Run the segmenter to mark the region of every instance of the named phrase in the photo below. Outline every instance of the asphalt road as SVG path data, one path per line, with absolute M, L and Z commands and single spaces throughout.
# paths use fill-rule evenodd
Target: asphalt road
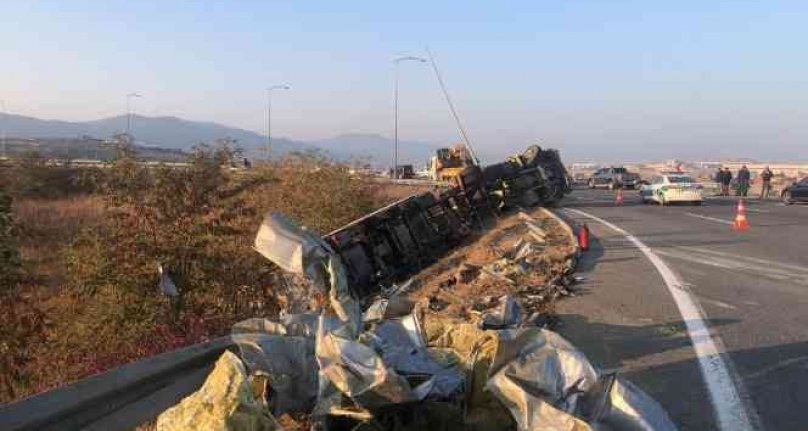
M 561 302 L 558 307 L 563 323 L 559 331 L 584 350 L 591 360 L 603 368 L 620 372 L 659 400 L 682 430 L 737 429 L 808 430 L 808 206 L 784 206 L 777 201 L 748 201 L 750 231 L 735 232 L 730 225 L 735 209 L 735 198 L 708 198 L 702 206 L 671 206 L 643 205 L 634 191 L 626 191 L 625 206 L 615 207 L 612 191 L 577 189 L 565 200 L 561 214 L 578 223 L 586 222 L 592 233 L 592 247 L 581 262 L 581 273 L 585 278 L 578 296 Z M 633 235 L 667 268 L 682 285 L 670 289 L 659 269 L 625 234 Z M 674 294 L 688 296 L 709 332 L 693 333 L 698 319 L 683 318 L 682 304 L 674 300 Z M 719 353 L 706 358 L 694 348 L 694 344 L 714 346 Z M 586 215 L 592 215 L 625 231 L 621 233 Z M 721 386 L 721 368 L 727 372 L 729 387 Z M 716 364 L 718 369 L 703 371 Z

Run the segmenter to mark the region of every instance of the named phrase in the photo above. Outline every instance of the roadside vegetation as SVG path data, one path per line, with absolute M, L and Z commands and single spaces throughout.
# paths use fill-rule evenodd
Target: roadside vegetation
M 351 175 L 348 168 L 316 155 L 296 155 L 272 164 L 247 170 L 230 170 L 230 161 L 238 155 L 232 148 L 199 146 L 188 168 L 146 167 L 137 163 L 132 153 L 123 149 L 109 168 L 82 169 L 65 166 L 49 166 L 34 154 L 0 172 L 0 357 L 0 402 L 7 402 L 87 376 L 133 360 L 226 334 L 234 322 L 249 317 L 277 315 L 282 296 L 276 291 L 277 269 L 251 249 L 254 235 L 267 210 L 282 211 L 316 232 L 327 232 L 398 197 L 362 177 Z M 169 297 L 160 292 L 158 269 L 160 264 L 179 288 L 179 297 Z

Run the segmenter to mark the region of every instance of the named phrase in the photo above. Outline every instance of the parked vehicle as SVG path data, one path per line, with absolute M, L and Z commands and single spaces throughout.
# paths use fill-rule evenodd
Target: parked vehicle
M 593 189 L 597 187 L 605 187 L 611 190 L 616 188 L 633 189 L 638 186 L 641 180 L 638 174 L 629 172 L 625 167 L 608 167 L 599 169 L 593 173 L 588 182 L 588 186 Z
M 572 183 L 575 185 L 584 185 L 588 183 L 588 179 L 586 174 L 582 172 L 574 172 L 572 175 Z
M 640 193 L 643 203 L 657 202 L 661 205 L 667 205 L 674 202 L 686 202 L 696 205 L 701 205 L 702 199 L 702 186 L 689 175 L 685 173 L 676 172 L 674 173 L 660 173 L 652 178 L 650 184 L 644 184 L 640 189 Z
M 785 188 L 781 193 L 781 198 L 784 203 L 790 205 L 790 204 L 799 202 L 804 203 L 808 203 L 808 177 L 806 177 Z
M 394 173 L 392 169 L 390 169 L 389 174 L 390 178 L 405 179 L 411 179 L 415 178 L 415 173 L 413 165 L 397 165 L 397 172 Z

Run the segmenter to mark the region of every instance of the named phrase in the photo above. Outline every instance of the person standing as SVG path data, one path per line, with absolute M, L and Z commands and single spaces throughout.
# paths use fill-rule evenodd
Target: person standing
M 725 175 L 724 168 L 720 167 L 719 167 L 717 172 L 716 175 L 716 182 L 719 186 L 720 190 L 718 195 L 723 196 L 725 195 L 724 183 L 724 179 Z
M 728 167 L 724 167 L 722 173 L 721 181 L 722 189 L 722 196 L 729 196 L 730 192 L 729 191 L 729 187 L 731 183 L 732 179 L 732 174 Z
M 760 199 L 768 199 L 769 195 L 771 191 L 771 180 L 773 176 L 773 173 L 767 165 L 764 170 L 761 172 L 760 176 L 762 183 Z
M 750 173 L 745 164 L 739 171 L 737 175 L 738 187 L 737 193 L 739 196 L 746 197 L 747 195 L 750 184 Z

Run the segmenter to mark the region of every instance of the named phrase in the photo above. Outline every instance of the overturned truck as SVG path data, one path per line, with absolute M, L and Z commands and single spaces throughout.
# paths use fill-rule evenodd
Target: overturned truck
M 522 153 L 511 156 L 502 162 L 480 167 L 468 153 L 466 147 L 461 144 L 448 149 L 439 149 L 431 161 L 434 179 L 446 181 L 453 187 L 468 189 L 478 178 L 483 180 L 479 187 L 484 187 L 486 197 L 495 209 L 537 206 L 535 205 L 554 206 L 570 189 L 569 176 L 560 158 L 559 152 L 554 149 L 543 149 L 537 145 L 531 145 Z
M 569 190 L 568 176 L 557 150 L 544 150 L 534 144 L 521 154 L 512 156 L 503 162 L 482 168 L 469 162 L 469 158 L 457 157 L 465 166 L 443 168 L 444 178 L 449 183 L 448 187 L 413 195 L 375 211 L 328 234 L 323 237 L 345 263 L 351 287 L 358 297 L 367 297 L 392 284 L 400 281 L 431 264 L 462 241 L 476 227 L 483 227 L 505 209 L 520 207 L 547 206 L 556 204 Z M 443 166 L 455 166 L 450 163 Z

